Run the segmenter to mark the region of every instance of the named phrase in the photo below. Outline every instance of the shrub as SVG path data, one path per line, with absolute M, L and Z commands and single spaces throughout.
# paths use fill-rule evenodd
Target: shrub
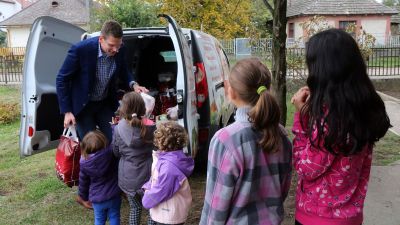
M 20 113 L 20 109 L 17 103 L 0 103 L 0 125 L 10 123 L 14 121 L 19 118 Z

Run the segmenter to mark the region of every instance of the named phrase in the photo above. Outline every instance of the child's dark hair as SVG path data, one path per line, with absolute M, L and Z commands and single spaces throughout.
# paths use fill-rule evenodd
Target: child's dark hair
M 180 125 L 176 122 L 172 121 L 170 121 L 163 123 L 159 124 L 155 132 L 154 133 L 154 144 L 159 150 L 166 151 L 173 151 L 182 149 L 187 146 L 188 142 L 188 135 L 185 129 Z
M 145 115 L 146 111 L 145 104 L 143 99 L 139 93 L 133 92 L 127 92 L 123 97 L 121 101 L 121 105 L 119 111 L 120 116 L 129 122 L 131 126 L 140 128 L 141 130 L 141 138 L 145 137 L 146 132 L 146 128 L 143 124 L 142 121 L 142 117 Z
M 262 136 L 259 142 L 260 146 L 268 153 L 274 152 L 278 151 L 281 144 L 281 132 L 279 127 L 280 113 L 280 109 L 276 100 L 272 94 L 270 89 L 271 85 L 271 74 L 267 67 L 257 58 L 251 58 L 238 61 L 231 71 L 229 78 L 230 87 L 239 95 L 239 98 L 252 106 L 252 108 L 249 113 L 249 119 L 255 129 L 262 132 Z M 258 91 L 261 86 L 265 86 L 267 90 L 258 93 Z
M 84 137 L 81 142 L 81 153 L 84 158 L 86 158 L 89 154 L 97 152 L 98 150 L 106 148 L 108 142 L 106 137 L 101 131 L 95 130 L 96 131 L 91 131 L 87 133 Z
M 373 144 L 384 136 L 390 126 L 390 122 L 386 112 L 384 104 L 382 100 L 376 92 L 372 83 L 367 74 L 366 66 L 358 46 L 356 42 L 351 35 L 344 31 L 337 29 L 330 29 L 319 33 L 310 38 L 306 48 L 306 59 L 309 73 L 307 84 L 310 90 L 309 100 L 301 110 L 302 115 L 308 114 L 309 118 L 308 130 L 311 143 L 315 146 L 324 143 L 324 147 L 330 152 L 334 154 L 338 154 L 351 155 L 361 151 L 364 146 Z M 312 140 L 312 129 L 316 126 L 317 130 L 317 137 Z

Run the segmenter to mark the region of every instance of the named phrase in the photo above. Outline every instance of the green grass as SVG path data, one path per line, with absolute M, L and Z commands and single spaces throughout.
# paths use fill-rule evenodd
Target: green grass
M 20 87 L 18 86 L 0 86 L 0 102 L 15 103 L 20 103 Z
M 368 61 L 367 63 L 369 67 L 382 67 L 386 68 L 399 67 L 400 65 L 400 59 L 397 55 L 396 57 L 385 57 L 373 58 L 373 59 Z

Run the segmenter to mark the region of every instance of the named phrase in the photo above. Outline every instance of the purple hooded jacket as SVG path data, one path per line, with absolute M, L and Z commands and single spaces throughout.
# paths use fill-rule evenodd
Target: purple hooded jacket
M 155 168 L 158 172 L 158 179 L 156 184 L 151 185 L 151 179 L 147 183 L 143 185 L 143 188 L 147 190 L 144 195 L 142 201 L 144 208 L 148 209 L 152 208 L 156 206 L 160 203 L 169 199 L 180 189 L 180 183 L 189 176 L 192 172 L 194 168 L 194 162 L 192 158 L 184 154 L 182 150 L 175 151 L 167 152 L 162 152 L 158 153 L 158 160 Z
M 79 196 L 85 201 L 89 200 L 92 202 L 97 203 L 109 200 L 115 197 L 122 192 L 118 186 L 118 166 L 117 159 L 113 155 L 112 149 L 109 147 L 106 148 L 101 150 L 97 152 L 89 155 L 87 159 L 81 158 L 80 163 L 79 186 Z

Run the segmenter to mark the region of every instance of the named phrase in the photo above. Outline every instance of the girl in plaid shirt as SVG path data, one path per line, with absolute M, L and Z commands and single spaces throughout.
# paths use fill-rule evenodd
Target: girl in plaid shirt
M 236 115 L 234 123 L 218 131 L 211 140 L 208 158 L 207 181 L 204 207 L 202 212 L 200 224 L 254 224 L 281 224 L 284 214 L 283 203 L 288 193 L 291 179 L 291 144 L 283 127 L 279 125 L 280 111 L 277 102 L 270 92 L 271 78 L 269 70 L 256 58 L 240 60 L 233 68 L 230 75 L 228 92 L 230 100 L 237 108 Z

